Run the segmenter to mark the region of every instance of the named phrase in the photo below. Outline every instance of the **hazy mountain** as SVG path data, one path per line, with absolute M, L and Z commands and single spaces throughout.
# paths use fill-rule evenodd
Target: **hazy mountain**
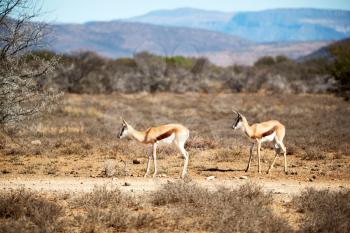
M 298 59 L 299 61 L 303 61 L 313 59 L 318 59 L 323 58 L 328 59 L 332 59 L 334 58 L 331 53 L 330 51 L 331 47 L 334 47 L 342 45 L 347 47 L 350 48 L 350 38 L 348 38 L 328 44 L 327 45 L 320 48 L 305 56 L 303 56 Z
M 258 12 L 244 12 L 235 14 L 225 28 L 225 32 L 240 36 L 258 42 L 285 41 L 300 41 L 323 40 L 338 40 L 350 36 L 350 11 L 332 10 L 304 9 L 277 9 L 275 10 L 269 10 Z
M 109 22 L 94 22 L 83 24 L 64 24 L 52 25 L 52 29 L 53 33 L 49 39 L 51 43 L 50 49 L 56 52 L 63 53 L 70 53 L 78 51 L 93 51 L 103 56 L 114 58 L 123 57 L 130 57 L 134 54 L 143 51 L 147 51 L 156 54 L 166 56 L 180 55 L 189 56 L 207 56 L 214 64 L 225 66 L 235 63 L 249 65 L 253 63 L 261 56 L 269 55 L 274 56 L 283 54 L 291 58 L 297 58 L 308 54 L 326 45 L 328 41 L 310 42 L 300 42 L 256 44 L 236 36 L 206 30 L 174 27 L 167 27 L 148 24 L 135 23 L 115 21 Z
M 277 9 L 254 12 L 244 12 L 230 13 L 213 11 L 209 11 L 187 8 L 182 8 L 173 10 L 163 10 L 151 12 L 145 15 L 128 19 L 135 22 L 145 22 L 160 25 L 181 26 L 195 28 L 199 28 L 227 33 L 258 42 L 275 42 L 298 41 L 333 40 L 338 40 L 350 36 L 350 11 L 336 10 L 311 9 L 307 8 L 303 9 Z
M 157 26 L 155 25 L 136 23 L 112 21 L 110 22 L 95 22 L 83 24 L 67 24 L 53 25 L 52 44 L 51 49 L 57 52 L 69 52 L 83 50 L 87 50 L 94 51 L 102 55 L 110 57 L 132 56 L 135 53 L 145 51 L 161 55 L 170 56 L 179 54 L 184 55 L 197 55 L 208 52 L 232 51 L 236 51 L 253 45 L 253 43 L 239 37 L 216 32 L 196 29 Z
M 233 15 L 233 13 L 222 12 L 218 11 L 212 11 L 202 10 L 191 8 L 177 8 L 179 9 L 153 11 L 147 14 L 133 18 L 127 19 L 127 21 L 134 22 L 147 23 L 159 25 L 196 28 L 223 32 L 226 25 L 229 22 Z
M 210 61 L 220 66 L 226 66 L 234 64 L 248 65 L 252 65 L 258 59 L 263 56 L 273 56 L 284 55 L 292 59 L 297 59 L 305 56 L 317 50 L 326 46 L 332 42 L 329 41 L 317 41 L 313 42 L 289 42 L 279 43 L 257 44 L 238 51 L 232 52 L 228 51 L 224 52 L 215 52 L 205 53 L 201 55 L 208 57 Z

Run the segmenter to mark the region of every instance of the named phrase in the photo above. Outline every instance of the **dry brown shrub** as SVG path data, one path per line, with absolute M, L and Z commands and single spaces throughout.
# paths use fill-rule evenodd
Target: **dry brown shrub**
M 326 157 L 325 153 L 321 150 L 317 148 L 317 149 L 313 147 L 309 148 L 307 148 L 305 149 L 305 153 L 302 157 L 303 160 L 322 160 L 326 158 Z
M 188 141 L 186 143 L 186 148 L 193 149 L 198 149 L 203 150 L 210 149 L 214 149 L 218 147 L 218 145 L 216 141 L 209 138 L 205 138 L 197 136 L 192 138 L 190 137 Z
M 231 149 L 229 148 L 221 148 L 214 151 L 215 160 L 218 162 L 230 162 L 235 161 L 240 154 L 241 152 L 239 148 L 236 147 Z
M 85 213 L 78 218 L 77 218 L 81 227 L 81 232 L 104 232 L 110 228 L 114 231 L 128 231 L 132 229 L 140 229 L 149 227 L 154 218 L 151 214 L 134 212 L 133 209 L 138 207 L 139 204 L 129 196 L 123 193 L 118 189 L 113 189 L 109 190 L 106 186 L 101 187 L 97 187 L 90 193 L 85 194 L 71 201 L 71 206 L 78 208 L 83 208 Z
M 264 194 L 259 186 L 248 184 L 242 186 L 238 189 L 232 190 L 225 188 L 221 188 L 217 191 L 211 192 L 206 189 L 197 186 L 193 184 L 179 181 L 181 182 L 170 183 L 165 185 L 159 190 L 152 194 L 152 203 L 155 205 L 173 205 L 180 210 L 178 217 L 185 215 L 187 217 L 196 218 L 195 223 L 197 229 L 206 231 L 217 232 L 291 232 L 292 230 L 288 223 L 284 220 L 274 215 L 271 208 L 272 198 L 271 194 Z M 183 226 L 185 230 L 187 226 Z
M 303 213 L 302 218 L 300 229 L 300 232 L 345 232 L 350 232 L 350 191 L 349 189 L 338 191 L 334 191 L 324 190 L 318 191 L 314 189 L 307 189 L 306 191 L 302 192 L 300 196 L 294 198 L 293 201 L 296 205 L 299 212 Z
M 63 230 L 63 223 L 59 221 L 59 217 L 62 216 L 63 212 L 61 207 L 55 203 L 23 189 L 20 189 L 9 192 L 11 193 L 5 192 L 0 193 L 0 220 L 5 223 L 0 225 L 0 232 L 10 232 L 15 230 L 18 232 L 55 232 Z

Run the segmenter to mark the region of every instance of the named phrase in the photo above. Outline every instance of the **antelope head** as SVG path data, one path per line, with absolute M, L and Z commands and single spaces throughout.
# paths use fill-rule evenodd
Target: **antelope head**
M 242 127 L 242 122 L 243 118 L 241 114 L 237 111 L 233 109 L 234 110 L 232 110 L 235 115 L 236 115 L 234 119 L 234 121 L 232 127 L 234 130 L 238 129 Z
M 122 124 L 118 134 L 118 138 L 120 139 L 124 138 L 128 136 L 128 124 L 123 118 L 122 120 Z

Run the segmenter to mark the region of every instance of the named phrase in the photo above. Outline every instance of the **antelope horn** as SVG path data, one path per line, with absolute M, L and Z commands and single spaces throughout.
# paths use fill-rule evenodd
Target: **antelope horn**
M 232 109 L 233 113 L 237 114 L 238 116 L 242 116 L 241 115 L 238 111 L 233 108 Z

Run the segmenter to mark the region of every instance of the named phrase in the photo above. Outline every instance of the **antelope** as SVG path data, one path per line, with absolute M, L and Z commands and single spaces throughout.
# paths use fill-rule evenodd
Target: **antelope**
M 285 134 L 285 126 L 276 120 L 272 120 L 255 124 L 249 125 L 247 119 L 240 113 L 234 110 L 232 111 L 238 116 L 234 120 L 232 127 L 234 129 L 241 129 L 245 134 L 252 142 L 250 148 L 250 154 L 248 164 L 245 172 L 249 171 L 254 145 L 257 144 L 258 164 L 258 172 L 261 173 L 260 155 L 261 143 L 268 141 L 274 141 L 275 156 L 273 161 L 267 171 L 268 175 L 274 165 L 276 159 L 279 155 L 282 149 L 284 157 L 284 171 L 287 175 L 287 167 L 286 148 L 283 143 L 283 141 Z
M 174 142 L 182 154 L 184 158 L 184 165 L 181 177 L 182 178 L 186 177 L 188 164 L 189 156 L 188 152 L 184 149 L 186 141 L 189 137 L 189 130 L 184 126 L 180 124 L 170 124 L 162 125 L 155 127 L 151 127 L 144 131 L 140 131 L 136 130 L 122 118 L 122 125 L 117 138 L 121 139 L 130 136 L 134 139 L 144 144 L 152 144 L 153 148 L 153 154 L 148 154 L 148 159 L 146 172 L 144 176 L 145 177 L 149 176 L 150 166 L 150 162 L 153 155 L 154 167 L 154 172 L 153 177 L 156 177 L 157 173 L 156 151 L 158 143 L 163 142 L 169 144 Z

